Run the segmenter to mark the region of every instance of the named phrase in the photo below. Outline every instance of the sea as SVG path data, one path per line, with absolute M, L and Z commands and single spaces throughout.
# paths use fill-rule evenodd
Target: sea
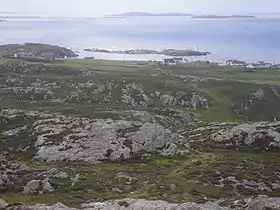
M 243 60 L 249 62 L 265 61 L 275 63 L 280 63 L 280 16 L 261 16 L 255 19 L 192 19 L 188 17 L 92 17 L 88 18 L 60 17 L 44 17 L 0 16 L 0 19 L 7 21 L 0 22 L 0 44 L 10 44 L 32 42 L 56 45 L 67 47 L 80 53 L 80 57 L 93 56 L 98 59 L 123 60 L 161 60 L 166 56 L 158 55 L 127 55 L 85 52 L 84 48 L 99 48 L 112 50 L 141 49 L 149 49 L 162 50 L 167 48 L 178 49 L 195 49 L 201 51 L 211 52 L 211 56 L 189 57 L 188 60 L 206 60 L 222 62 L 231 59 Z

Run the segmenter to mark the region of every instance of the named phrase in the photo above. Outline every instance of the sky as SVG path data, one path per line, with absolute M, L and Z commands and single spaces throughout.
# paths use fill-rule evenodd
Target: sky
M 0 12 L 11 12 L 28 13 L 45 14 L 61 16 L 67 15 L 68 16 L 95 16 L 115 14 L 126 12 L 182 12 L 196 14 L 236 14 L 269 13 L 280 13 L 280 0 L 0 0 Z

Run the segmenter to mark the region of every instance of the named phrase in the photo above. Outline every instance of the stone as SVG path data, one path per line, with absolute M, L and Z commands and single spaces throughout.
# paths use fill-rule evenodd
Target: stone
M 48 193 L 53 192 L 54 190 L 50 183 L 48 179 L 44 179 L 46 180 L 32 180 L 27 183 L 24 187 L 23 194 L 26 195 L 34 195 Z
M 63 179 L 67 179 L 69 177 L 67 173 L 65 172 L 60 172 L 58 173 L 53 176 L 54 178 Z
M 54 189 L 51 185 L 48 179 L 44 179 L 46 180 L 41 181 L 42 191 L 44 193 L 49 193 L 54 191 Z
M 8 203 L 5 203 L 7 202 L 1 199 L 0 200 L 0 210 L 5 209 L 8 205 Z
M 38 180 L 32 180 L 28 182 L 24 187 L 23 194 L 26 195 L 34 195 L 38 194 L 38 192 L 40 188 L 40 181 Z

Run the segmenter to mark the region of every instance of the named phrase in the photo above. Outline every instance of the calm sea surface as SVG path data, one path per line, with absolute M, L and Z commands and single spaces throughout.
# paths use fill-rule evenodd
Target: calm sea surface
M 90 53 L 82 52 L 84 48 L 128 49 L 142 48 L 155 49 L 175 48 L 178 49 L 197 49 L 201 51 L 208 51 L 213 54 L 199 59 L 217 60 L 222 61 L 229 59 L 240 59 L 248 61 L 257 61 L 261 60 L 280 63 L 280 19 L 267 17 L 256 19 L 207 19 L 191 19 L 187 17 L 134 17 L 132 18 L 6 18 L 7 22 L 0 22 L 0 44 L 32 42 L 37 42 L 65 46 L 81 52 L 81 56 L 89 56 L 94 53 Z M 139 60 L 162 59 L 162 56 L 142 55 L 119 55 L 95 53 L 95 57 L 106 59 L 134 59 Z

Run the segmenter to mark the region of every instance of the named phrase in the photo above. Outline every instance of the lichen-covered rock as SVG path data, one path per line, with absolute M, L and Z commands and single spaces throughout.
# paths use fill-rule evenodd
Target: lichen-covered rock
M 141 124 L 125 121 L 101 120 L 94 121 L 77 119 L 56 118 L 38 122 L 34 124 L 34 134 L 38 136 L 36 144 L 38 151 L 36 154 L 35 159 L 41 161 L 72 161 L 79 160 L 95 162 L 110 160 L 120 160 L 129 159 L 135 156 L 155 153 L 166 156 L 172 156 L 180 153 L 180 147 L 181 141 L 180 136 L 171 133 L 171 131 L 165 129 L 163 126 L 149 123 Z M 55 143 L 50 137 L 53 135 L 59 135 L 61 139 L 57 139 Z
M 279 210 L 280 208 L 280 198 L 278 197 L 273 198 L 273 197 L 262 196 L 258 196 L 258 197 L 253 199 L 249 199 L 246 210 Z
M 26 195 L 31 195 L 38 194 L 38 193 L 40 186 L 40 181 L 38 180 L 32 180 L 28 182 L 24 187 L 23 194 Z
M 30 124 L 29 129 L 25 130 L 25 136 L 28 132 L 29 137 L 26 139 L 24 147 L 31 146 L 35 148 L 34 160 L 43 161 L 87 161 L 96 163 L 102 161 L 114 161 L 130 159 L 134 157 L 145 157 L 151 154 L 156 154 L 164 156 L 172 156 L 180 154 L 184 151 L 182 137 L 172 132 L 161 125 L 154 123 L 135 121 L 104 119 L 94 119 L 73 117 L 69 117 L 59 114 L 54 113 L 21 111 L 19 110 L 2 110 L 0 116 L 0 120 L 7 122 L 20 119 L 27 120 Z M 11 135 L 5 131 L 2 134 Z
M 5 203 L 7 202 L 1 199 L 0 200 L 0 210 L 5 209 L 8 205 L 8 203 Z
M 280 122 L 275 122 L 271 123 L 267 122 L 258 122 L 260 123 L 244 124 L 233 126 L 229 126 L 216 131 L 211 135 L 211 139 L 218 142 L 223 142 L 229 145 L 254 145 L 259 146 L 266 149 L 276 148 L 280 148 Z

